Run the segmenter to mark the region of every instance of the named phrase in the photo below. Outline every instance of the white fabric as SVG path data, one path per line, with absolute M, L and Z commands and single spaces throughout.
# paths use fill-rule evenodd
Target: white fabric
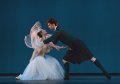
M 41 25 L 39 21 L 37 21 L 33 26 L 30 31 L 30 34 L 26 35 L 24 39 L 24 41 L 27 47 L 35 49 L 40 48 L 42 48 L 44 44 L 42 39 L 42 42 L 40 39 L 42 38 L 38 38 L 40 37 L 37 35 L 38 32 L 43 30 Z M 45 39 L 44 40 L 50 37 L 51 36 L 53 36 L 51 34 L 47 34 Z M 32 34 L 35 30 L 36 34 L 36 35 L 33 39 Z M 51 48 L 50 48 L 46 51 L 49 52 Z
M 22 74 L 17 77 L 21 80 L 62 80 L 64 77 L 64 71 L 62 67 L 56 59 L 48 55 L 46 55 L 45 58 L 41 56 L 34 57 L 36 58 L 30 62 L 27 66 L 24 72 L 22 73 L 24 74 Z
M 17 77 L 21 80 L 48 80 L 46 79 L 51 80 L 59 80 L 64 78 L 64 71 L 62 67 L 56 59 L 48 55 L 45 55 L 45 57 L 43 57 L 39 55 L 38 56 L 38 52 L 36 52 L 35 53 L 36 49 L 41 49 L 46 45 L 43 42 L 43 40 L 44 40 L 50 37 L 52 35 L 48 34 L 47 34 L 45 39 L 42 40 L 36 35 L 33 39 L 32 34 L 32 32 L 35 31 L 36 33 L 42 30 L 42 29 L 39 22 L 36 22 L 33 27 L 32 27 L 29 35 L 25 36 L 25 39 L 24 40 L 27 47 L 32 48 L 34 49 L 35 54 L 34 59 L 33 58 L 27 66 L 24 72 L 22 73 L 24 74 L 21 74 Z M 51 51 L 50 50 L 50 49 L 51 48 L 47 49 L 47 52 Z
M 39 40 L 36 40 L 39 38 L 40 39 L 37 35 L 38 32 L 43 30 L 41 25 L 39 21 L 37 21 L 32 27 L 30 31 L 30 34 L 26 35 L 24 39 L 25 43 L 27 47 L 32 48 L 34 49 L 38 46 L 42 46 L 42 42 L 41 41 L 41 45 L 39 44 L 35 44 L 40 42 L 35 42 Z M 34 38 L 32 37 L 32 33 L 35 32 L 36 32 L 36 37 Z

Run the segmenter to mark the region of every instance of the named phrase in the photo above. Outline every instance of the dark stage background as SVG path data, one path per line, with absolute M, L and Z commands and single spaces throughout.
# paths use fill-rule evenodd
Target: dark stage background
M 107 70 L 111 73 L 120 73 L 120 42 L 120 0 L 0 0 L 0 73 L 22 73 L 25 68 L 29 62 L 33 49 L 27 48 L 24 43 L 24 38 L 29 32 L 34 23 L 39 20 L 42 24 L 43 28 L 47 29 L 48 32 L 51 33 L 47 28 L 46 22 L 50 17 L 54 17 L 55 18 L 59 21 L 59 25 L 66 31 L 70 33 L 74 36 L 79 38 L 84 41 L 89 48 L 94 54 L 102 63 Z M 71 64 L 71 72 L 74 73 L 74 72 L 81 73 L 99 73 L 100 71 L 95 65 L 88 61 L 81 64 L 82 65 L 77 65 Z M 60 52 L 58 52 L 55 50 L 51 51 L 49 54 L 53 56 L 59 60 L 62 65 L 63 65 L 61 60 L 65 53 L 66 49 L 65 49 Z M 57 45 L 62 45 L 61 43 Z

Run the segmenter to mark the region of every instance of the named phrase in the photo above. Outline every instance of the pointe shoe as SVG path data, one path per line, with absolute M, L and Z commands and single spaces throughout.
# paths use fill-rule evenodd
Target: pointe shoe
M 20 80 L 18 76 L 14 78 L 18 79 L 16 80 Z

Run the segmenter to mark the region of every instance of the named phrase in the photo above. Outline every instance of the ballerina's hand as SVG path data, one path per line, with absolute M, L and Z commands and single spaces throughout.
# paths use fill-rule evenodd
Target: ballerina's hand
M 61 51 L 59 50 L 67 47 L 63 46 L 55 46 L 56 50 Z

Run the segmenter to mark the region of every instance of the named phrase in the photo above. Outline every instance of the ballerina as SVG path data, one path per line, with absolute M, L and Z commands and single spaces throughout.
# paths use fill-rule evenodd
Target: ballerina
M 23 80 L 60 80 L 64 79 L 64 71 L 62 67 L 58 61 L 58 60 L 53 57 L 49 55 L 47 55 L 48 51 L 49 53 L 52 47 L 58 50 L 63 49 L 61 48 L 65 48 L 63 46 L 59 46 L 55 45 L 51 42 L 48 44 L 43 44 L 43 41 L 51 36 L 50 34 L 46 34 L 48 33 L 44 30 L 42 28 L 40 25 L 40 22 L 36 22 L 33 27 L 32 27 L 29 35 L 25 36 L 25 43 L 29 48 L 33 48 L 34 50 L 31 58 L 29 63 L 23 73 L 16 77 L 16 79 Z

